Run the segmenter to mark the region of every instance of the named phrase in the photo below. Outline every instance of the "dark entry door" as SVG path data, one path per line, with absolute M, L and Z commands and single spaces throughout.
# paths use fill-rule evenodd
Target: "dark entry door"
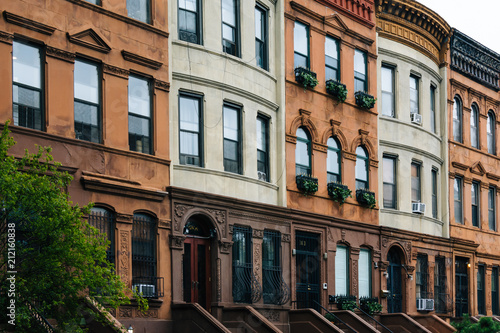
M 319 311 L 319 307 L 314 301 L 319 302 L 320 280 L 319 240 L 319 235 L 303 232 L 296 232 L 296 296 L 297 308 L 313 308 Z
M 389 292 L 388 301 L 388 313 L 399 313 L 403 311 L 402 306 L 402 270 L 401 257 L 398 250 L 394 247 L 389 250 L 388 256 L 389 265 L 388 270 L 388 288 Z
M 468 293 L 469 295 L 468 286 L 468 275 L 467 258 L 457 258 L 455 264 L 455 284 L 456 288 L 455 293 L 455 316 L 460 317 L 464 314 L 469 313 L 468 306 Z
M 210 239 L 187 237 L 184 243 L 183 277 L 184 291 L 184 300 L 187 302 L 198 303 L 209 311 L 211 291 L 210 264 Z

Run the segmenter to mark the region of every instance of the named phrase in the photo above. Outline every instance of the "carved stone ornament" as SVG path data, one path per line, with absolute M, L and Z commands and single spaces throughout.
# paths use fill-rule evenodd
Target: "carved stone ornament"
M 11 34 L 4 32 L 0 31 L 0 42 L 3 42 L 8 44 L 12 44 L 14 36 Z
M 156 79 L 154 81 L 154 85 L 156 89 L 159 89 L 168 92 L 170 91 L 170 83 Z
M 352 291 L 354 295 L 357 295 L 358 293 L 358 261 L 356 260 L 352 260 L 352 269 L 353 283 L 352 285 L 353 291 Z
M 282 234 L 282 242 L 284 242 L 289 243 L 291 240 L 291 235 L 289 234 Z
M 261 244 L 257 244 L 254 244 L 254 266 L 253 264 L 255 279 L 256 277 L 257 281 L 260 281 L 259 275 L 261 262 L 260 263 L 261 257 Z
M 119 273 L 124 283 L 128 283 L 129 279 L 129 262 L 130 256 L 129 243 L 129 238 L 130 234 L 129 231 L 120 231 L 119 242 Z
M 231 241 L 219 241 L 219 244 L 221 253 L 228 254 L 231 252 L 233 242 Z
M 135 316 L 139 318 L 158 318 L 158 309 L 150 309 L 148 310 L 144 313 L 138 309 L 136 309 L 136 314 Z
M 172 249 L 183 250 L 184 248 L 184 241 L 186 237 L 184 236 L 170 235 L 170 248 Z
M 75 58 L 75 54 L 67 51 L 52 47 L 48 46 L 47 46 L 45 50 L 46 50 L 46 55 L 55 58 L 72 63 L 74 63 Z
M 217 282 L 216 288 L 217 292 L 216 296 L 217 302 L 221 302 L 222 298 L 222 289 L 221 274 L 222 276 L 221 269 L 222 271 L 221 264 L 221 258 L 217 258 L 216 263 L 216 284 Z
M 163 63 L 138 55 L 128 51 L 122 50 L 122 56 L 125 60 L 150 68 L 157 70 L 163 65 Z
M 104 73 L 112 75 L 126 79 L 128 79 L 129 75 L 129 71 L 125 69 L 107 64 L 103 64 L 103 71 Z
M 382 239 L 382 245 L 383 247 L 387 247 L 388 243 L 388 239 L 385 237 L 383 238 Z
M 132 308 L 125 307 L 127 308 L 120 307 L 119 310 L 119 317 L 126 318 L 132 318 Z
M 386 271 L 389 265 L 389 262 L 387 261 L 379 261 L 378 266 L 379 264 L 379 269 L 382 271 Z
M 179 204 L 175 204 L 174 209 L 174 230 L 176 231 L 180 231 L 180 226 L 183 215 L 190 209 L 194 207 L 194 206 L 185 205 Z
M 347 230 L 343 229 L 341 231 L 341 237 L 343 241 L 345 241 L 346 231 Z
M 253 230 L 253 238 L 257 238 L 262 239 L 264 236 L 264 230 L 254 229 Z
M 276 322 L 280 321 L 280 315 L 279 311 L 273 310 L 262 310 L 262 315 L 267 319 L 272 322 Z
M 52 35 L 56 29 L 56 28 L 36 21 L 28 19 L 24 17 L 5 11 L 4 10 L 3 15 L 5 20 L 9 23 L 17 25 L 27 29 L 31 30 L 47 35 Z

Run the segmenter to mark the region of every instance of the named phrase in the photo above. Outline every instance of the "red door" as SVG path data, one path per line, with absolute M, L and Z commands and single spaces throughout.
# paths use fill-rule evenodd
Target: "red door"
M 192 303 L 198 303 L 208 311 L 210 311 L 211 298 L 211 286 L 210 263 L 210 239 L 190 237 L 186 237 L 184 244 L 183 277 L 184 293 L 184 301 Z

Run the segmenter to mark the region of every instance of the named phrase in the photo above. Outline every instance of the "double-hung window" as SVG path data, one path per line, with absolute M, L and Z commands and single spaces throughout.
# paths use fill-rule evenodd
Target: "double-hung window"
M 325 41 L 325 76 L 326 80 L 332 80 L 339 81 L 340 79 L 339 53 L 338 41 L 336 39 L 326 36 Z
M 202 20 L 201 9 L 201 0 L 178 0 L 178 19 L 179 39 L 185 41 L 192 43 L 198 44 L 202 44 L 201 24 Z
M 396 182 L 396 158 L 391 156 L 384 156 L 383 159 L 383 204 L 384 208 L 391 208 L 396 209 L 396 195 L 397 191 Z
M 269 181 L 269 123 L 268 119 L 264 117 L 259 115 L 256 122 L 257 128 L 256 127 L 257 143 L 257 165 L 258 179 L 260 180 Z
M 347 247 L 343 246 L 337 246 L 335 260 L 335 295 L 342 295 L 346 296 L 349 295 L 349 280 L 348 276 L 349 272 L 348 265 L 349 261 L 348 257 L 349 255 Z
M 93 63 L 77 60 L 76 59 L 74 73 L 74 119 L 75 135 L 77 139 L 98 143 L 101 143 L 101 114 L 100 91 L 100 69 L 98 65 Z
M 202 166 L 203 139 L 202 124 L 202 97 L 197 95 L 187 94 L 181 93 L 179 99 L 179 160 L 180 164 Z
M 260 5 L 256 3 L 255 12 L 255 54 L 257 65 L 258 66 L 266 70 L 268 69 L 268 25 L 267 20 L 268 14 L 266 9 Z
M 496 191 L 495 187 L 489 187 L 488 194 L 488 219 L 489 229 L 495 231 L 496 231 Z
M 337 140 L 333 138 L 329 138 L 327 141 L 328 150 L 327 151 L 327 182 L 334 182 L 341 183 L 341 155 L 340 146 Z
M 368 165 L 369 159 L 366 151 L 362 146 L 358 146 L 356 150 L 356 155 L 357 155 L 356 159 L 355 172 L 355 179 L 356 189 L 369 189 L 368 169 Z
M 367 62 L 366 53 L 362 51 L 356 49 L 354 56 L 354 74 L 355 88 L 355 92 L 360 91 L 367 91 L 367 78 L 366 74 L 367 70 Z
M 42 130 L 44 126 L 43 107 L 42 58 L 41 49 L 37 47 L 16 41 L 13 41 L 13 115 L 14 125 L 25 127 L 38 130 Z
M 222 36 L 223 52 L 239 57 L 239 35 L 240 35 L 238 11 L 238 0 L 222 0 Z
M 371 298 L 371 255 L 370 250 L 362 248 L 360 251 L 358 265 L 358 274 L 359 294 L 359 298 L 366 297 Z
M 479 113 L 476 105 L 474 103 L 471 108 L 470 123 L 470 134 L 471 146 L 478 149 L 479 148 L 479 144 L 478 125 Z
M 419 112 L 419 78 L 413 75 L 410 75 L 410 113 L 414 113 L 418 114 Z
M 158 282 L 157 273 L 157 244 L 156 240 L 157 230 L 157 220 L 149 215 L 141 213 L 133 213 L 132 236 L 132 286 L 142 286 L 142 291 L 145 297 L 156 298 L 163 295 L 163 289 L 157 288 L 161 286 Z
M 242 150 L 241 143 L 240 118 L 241 109 L 233 105 L 225 104 L 223 108 L 224 136 L 223 148 L 224 160 L 224 170 L 230 172 L 242 174 L 241 148 Z
M 438 170 L 434 168 L 431 170 L 432 192 L 432 217 L 437 219 L 438 215 Z
M 150 82 L 146 79 L 134 76 L 130 76 L 129 79 L 128 95 L 129 121 L 129 146 L 130 150 L 143 153 L 150 154 L 152 153 L 152 125 L 151 116 L 152 110 Z
M 472 221 L 472 225 L 476 227 L 480 227 L 480 211 L 479 202 L 480 196 L 479 187 L 479 183 L 474 181 L 473 183 L 472 181 L 471 192 L 471 199 Z
M 307 131 L 303 128 L 298 128 L 296 134 L 297 138 L 295 154 L 296 170 L 296 175 L 311 175 L 311 142 L 310 137 Z
M 462 143 L 462 106 L 461 101 L 456 97 L 454 98 L 453 111 L 453 139 L 458 142 Z
M 496 142 L 495 130 L 496 122 L 495 117 L 492 110 L 488 112 L 487 121 L 487 145 L 488 153 L 492 154 L 496 154 L 496 145 L 495 140 Z
M 415 162 L 411 162 L 411 196 L 412 202 L 420 202 L 421 200 L 421 177 L 420 173 L 421 171 L 421 167 L 420 163 Z
M 463 201 L 463 188 L 462 181 L 463 181 L 461 177 L 455 177 L 454 182 L 454 208 L 455 222 L 458 223 L 463 224 L 463 209 L 462 205 Z
M 437 133 L 436 124 L 436 88 L 433 84 L 430 87 L 430 104 L 431 130 L 433 133 Z
M 294 68 L 302 67 L 309 69 L 309 30 L 308 26 L 296 21 L 294 28 Z
M 394 68 L 387 66 L 381 66 L 381 79 L 382 101 L 382 114 L 386 116 L 395 117 L 395 93 L 394 86 L 395 88 L 394 81 Z
M 151 0 L 127 0 L 126 3 L 128 17 L 147 23 L 151 23 Z

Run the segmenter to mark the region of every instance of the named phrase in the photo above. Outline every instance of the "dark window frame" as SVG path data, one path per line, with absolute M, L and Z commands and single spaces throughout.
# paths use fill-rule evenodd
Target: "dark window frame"
M 308 156 L 309 164 L 308 166 L 301 164 L 297 163 L 297 155 L 296 156 L 295 154 L 296 175 L 300 175 L 304 174 L 310 176 L 312 176 L 312 164 L 311 166 L 312 158 L 311 150 L 312 146 L 312 142 L 310 134 L 307 128 L 302 126 L 297 129 L 297 130 L 302 129 L 305 133 L 308 139 L 304 139 L 300 137 L 299 137 L 296 132 L 296 137 L 297 143 L 300 142 L 305 143 L 307 147 L 307 152 Z M 296 146 L 296 154 L 297 154 L 297 144 Z
M 416 161 L 412 161 L 411 164 L 411 199 L 412 203 L 420 203 L 422 199 L 422 177 L 421 173 L 422 169 L 422 165 L 420 162 Z M 413 182 L 414 178 L 419 181 L 418 182 L 418 188 L 414 188 L 414 186 Z M 413 168 L 416 167 L 417 172 L 417 176 L 413 176 Z M 417 192 L 415 197 L 414 195 L 414 191 L 416 190 Z
M 342 183 L 342 151 L 340 143 L 335 137 L 330 137 L 327 141 L 327 183 L 332 182 Z M 328 164 L 329 158 L 329 152 L 333 152 L 337 154 L 337 159 L 336 163 L 338 166 L 338 174 L 335 173 L 331 171 L 329 171 L 329 162 Z M 338 148 L 336 148 L 328 144 L 328 142 L 330 139 L 334 140 Z
M 12 45 L 12 54 L 15 58 L 14 51 L 14 43 L 22 44 L 29 47 L 35 48 L 38 50 L 40 57 L 40 88 L 14 81 L 14 58 L 12 63 L 12 89 L 13 97 L 12 101 L 14 125 L 37 130 L 42 131 L 46 131 L 45 98 L 45 66 L 43 66 L 46 57 L 45 52 L 45 48 L 41 45 L 37 43 L 25 40 L 15 38 Z M 23 107 L 29 109 L 33 109 L 29 105 L 14 102 L 14 85 L 20 88 L 37 92 L 40 96 L 38 112 L 40 117 L 40 125 L 38 129 L 35 125 L 29 126 L 25 124 L 21 125 L 19 121 L 16 124 L 15 120 L 14 105 L 18 105 L 18 108 Z M 30 118 L 28 114 L 26 117 L 28 120 L 22 123 L 27 123 Z M 17 118 L 20 119 L 19 110 L 18 112 Z M 32 111 L 36 113 L 36 110 Z
M 367 53 L 366 51 L 358 50 L 360 49 L 355 49 L 354 60 L 354 69 L 356 69 L 356 54 L 358 53 L 362 55 L 363 57 L 364 62 L 365 74 L 363 74 L 354 70 L 354 87 L 355 92 L 360 91 L 367 92 L 368 90 L 368 70 Z M 363 83 L 363 89 L 358 89 L 356 88 L 357 84 L 357 80 L 358 81 Z
M 487 126 L 487 148 L 489 154 L 497 155 L 496 154 L 496 118 L 494 112 L 490 110 L 487 115 L 487 124 L 490 123 L 489 127 Z
M 77 126 L 76 117 L 75 115 L 74 126 L 76 140 L 77 139 L 97 143 L 102 143 L 103 131 L 103 112 L 102 108 L 103 104 L 103 97 L 102 87 L 103 77 L 102 64 L 97 62 L 91 61 L 84 58 L 75 59 L 75 71 L 76 69 L 76 63 L 79 62 L 94 66 L 97 68 L 98 74 L 97 72 L 98 92 L 98 104 L 88 101 L 84 100 L 74 97 L 74 112 L 76 112 L 76 103 L 92 106 L 97 108 L 97 115 L 98 123 L 97 127 L 98 136 L 97 140 L 92 140 L 92 136 L 89 140 L 83 137 L 78 137 L 77 130 Z M 82 121 L 80 127 L 88 126 L 92 127 L 92 124 L 84 124 Z
M 356 153 L 356 164 L 360 161 L 364 161 L 365 165 L 366 179 L 367 177 L 366 181 L 361 179 L 356 176 L 358 176 L 355 171 L 355 177 L 356 189 L 364 189 L 369 190 L 370 182 L 370 177 L 369 173 L 370 169 L 369 164 L 369 155 L 367 150 L 364 146 L 360 145 L 355 149 L 362 148 L 366 156 L 361 156 Z M 364 187 L 360 187 L 360 186 L 362 182 L 365 186 Z
M 457 175 L 454 179 L 454 214 L 455 222 L 460 224 L 464 224 L 463 209 L 463 178 Z M 456 194 L 455 184 L 457 184 L 458 189 L 458 193 L 457 192 Z M 459 219 L 457 219 L 457 212 L 461 213 L 460 214 Z M 459 198 L 457 200 L 457 197 L 456 199 L 457 193 Z
M 236 142 L 236 156 L 237 154 L 236 160 L 230 160 L 223 155 L 224 163 L 224 171 L 228 172 L 232 172 L 238 174 L 243 174 L 243 158 L 242 153 L 243 145 L 242 138 L 243 140 L 242 129 L 242 111 L 243 113 L 242 107 L 236 104 L 228 102 L 224 102 L 223 107 L 223 145 L 225 146 L 227 142 Z M 238 134 L 237 141 L 230 139 L 225 137 L 224 130 L 225 132 L 225 126 L 224 115 L 226 108 L 233 109 L 237 112 L 237 126 Z M 226 160 L 232 162 L 236 161 L 237 165 L 237 171 L 230 171 L 228 165 L 226 165 Z M 222 151 L 225 151 L 224 146 Z
M 488 192 L 488 221 L 489 229 L 493 231 L 497 231 L 496 203 L 496 199 L 497 193 L 496 188 L 492 186 L 490 186 Z
M 436 96 L 437 88 L 434 84 L 430 84 L 430 113 L 431 127 L 431 131 L 435 134 L 437 134 L 436 119 Z
M 154 155 L 153 148 L 154 135 L 153 130 L 154 115 L 153 94 L 153 84 L 151 79 L 147 77 L 134 74 L 129 74 L 128 95 L 129 100 L 130 98 L 130 78 L 132 77 L 141 80 L 146 81 L 148 85 L 149 99 L 149 104 L 150 116 L 148 117 L 131 112 L 130 111 L 130 103 L 128 103 L 128 122 L 129 150 L 146 154 Z M 136 136 L 136 133 L 130 133 L 130 117 L 133 117 L 141 119 L 147 119 L 149 122 L 149 142 L 147 146 L 147 152 L 144 151 L 144 145 L 142 145 L 140 152 L 137 148 L 137 145 L 131 146 L 131 141 L 132 143 L 131 136 Z M 135 149 L 132 148 L 135 147 Z
M 256 118 L 256 122 L 262 121 L 265 129 L 265 152 L 257 148 L 257 172 L 264 172 L 265 176 L 265 181 L 269 182 L 270 178 L 270 154 L 269 150 L 270 146 L 270 132 L 269 134 L 270 125 L 269 127 L 270 119 L 262 114 L 258 114 Z M 260 155 L 264 156 L 264 161 L 260 161 L 259 158 Z M 259 170 L 259 163 L 262 167 L 265 171 Z M 262 178 L 258 173 L 258 179 Z
M 144 0 L 146 3 L 146 19 L 144 20 L 131 16 L 129 12 L 129 2 L 142 1 L 140 0 L 126 0 L 126 4 L 127 14 L 128 17 L 143 22 L 147 24 L 151 24 L 152 22 L 152 1 L 154 0 Z
M 470 124 L 470 133 L 471 147 L 478 149 L 479 149 L 479 110 L 476 104 L 474 102 L 471 107 Z M 473 140 L 473 132 L 475 132 L 475 136 L 476 136 L 475 140 Z M 474 117 L 475 121 L 473 121 L 473 114 L 475 115 Z
M 262 272 L 263 276 L 262 280 L 263 296 L 264 304 L 280 304 L 281 288 L 283 283 L 282 272 L 283 267 L 282 260 L 282 256 L 281 233 L 278 231 L 265 229 L 262 246 Z M 273 258 L 269 258 L 271 254 Z
M 179 145 L 179 164 L 186 165 L 192 165 L 202 167 L 204 167 L 204 125 L 203 118 L 204 114 L 203 95 L 196 94 L 182 91 L 183 92 L 179 92 L 178 103 L 178 126 L 179 131 L 178 135 Z M 190 131 L 181 129 L 181 99 L 183 98 L 194 99 L 198 100 L 198 128 L 199 128 L 198 132 Z M 193 133 L 197 133 L 198 137 L 198 156 L 185 154 L 181 154 L 181 143 L 182 145 L 181 134 L 182 132 Z M 188 163 L 186 162 L 190 157 L 193 161 L 196 157 L 198 159 L 198 163 Z
M 477 277 L 477 310 L 479 315 L 486 315 L 486 265 L 482 264 L 478 264 Z
M 429 273 L 428 258 L 427 254 L 418 254 L 417 256 L 416 275 L 416 279 L 415 283 L 416 287 L 416 298 L 424 299 L 431 298 L 428 293 L 429 287 Z
M 439 187 L 438 180 L 438 169 L 434 168 L 432 168 L 431 172 L 432 192 L 431 194 L 432 198 L 432 217 L 437 219 L 438 217 L 438 191 Z
M 459 142 L 459 143 L 463 143 L 463 105 L 461 99 L 457 96 L 455 96 L 454 99 L 452 114 L 452 136 L 453 140 Z M 455 110 L 456 112 L 456 118 L 455 115 Z
M 252 303 L 252 286 L 254 277 L 253 272 L 253 241 L 252 228 L 247 226 L 239 226 L 235 225 L 233 228 L 233 235 L 232 239 L 233 243 L 232 250 L 232 291 L 233 301 L 236 303 Z M 241 237 L 245 239 L 243 246 L 245 246 L 244 260 L 239 256 L 241 251 L 238 251 L 238 247 L 243 243 L 237 239 L 241 233 Z
M 196 44 L 203 45 L 203 21 L 202 0 L 196 0 L 196 11 L 194 12 L 188 9 L 180 8 L 180 0 L 178 0 L 177 2 L 178 14 L 177 12 L 178 26 L 178 36 L 179 40 L 181 40 L 192 43 Z M 190 31 L 181 29 L 181 22 L 182 12 L 190 13 L 196 16 L 195 20 L 196 26 L 196 32 L 194 33 Z
M 234 5 L 235 25 L 231 25 L 223 20 L 223 14 L 222 3 L 221 6 L 221 26 L 222 48 L 223 52 L 237 57 L 241 57 L 241 37 L 240 7 L 239 0 L 220 0 L 223 1 L 234 1 Z M 228 40 L 224 38 L 224 27 L 225 25 L 233 30 L 234 36 L 234 41 Z M 229 46 L 225 45 L 225 42 L 234 46 L 234 50 L 230 50 Z
M 420 77 L 416 75 L 412 74 L 410 74 L 410 83 L 409 87 L 410 93 L 409 95 L 410 99 L 410 114 L 414 113 L 419 114 L 420 114 Z M 416 93 L 416 100 L 412 100 L 412 92 L 415 91 Z M 415 83 L 416 88 L 412 88 L 411 85 L 412 79 Z M 416 109 L 412 108 L 412 102 L 416 104 Z
M 392 198 L 390 198 L 390 203 L 385 197 L 385 196 L 383 198 L 383 207 L 386 208 L 397 209 L 397 158 L 396 156 L 388 155 L 383 155 L 383 161 L 386 160 L 391 160 L 393 164 L 393 168 L 392 172 L 394 181 L 394 183 L 387 182 L 383 176 L 383 187 L 384 189 L 387 185 L 388 186 L 392 187 Z M 385 167 L 385 163 L 383 163 L 383 167 Z M 383 191 L 383 196 L 384 194 L 385 195 L 385 191 Z M 382 174 L 385 175 L 385 173 Z M 383 172 L 385 171 L 384 169 Z
M 269 33 L 268 29 L 269 25 L 268 20 L 268 9 L 257 2 L 255 5 L 255 14 L 260 13 L 262 20 L 261 30 L 264 39 L 262 40 L 255 35 L 255 47 L 257 66 L 258 66 L 265 70 L 269 70 Z M 258 57 L 258 49 L 257 45 L 262 45 L 260 49 L 261 51 Z M 262 63 L 259 65 L 259 58 L 262 59 Z
M 303 57 L 305 57 L 306 61 L 306 65 L 305 67 L 306 69 L 310 69 L 310 33 L 309 27 L 308 25 L 304 23 L 299 21 L 295 21 L 294 23 L 294 68 L 302 67 L 300 66 L 296 66 L 295 64 L 297 63 L 296 59 L 296 55 Z M 295 46 L 295 36 L 296 32 L 295 29 L 297 24 L 298 24 L 304 27 L 306 31 L 306 34 L 307 54 L 305 55 L 297 51 Z
M 91 210 L 88 216 L 88 223 L 95 228 L 101 233 L 106 234 L 107 240 L 110 242 L 108 247 L 106 249 L 106 256 L 108 261 L 114 265 L 116 260 L 115 259 L 116 246 L 115 241 L 116 216 L 115 212 L 105 207 L 98 206 L 94 206 Z
M 386 95 L 390 95 L 391 105 L 391 112 L 390 114 L 384 113 L 385 108 L 383 103 L 381 107 L 381 112 L 383 116 L 394 117 L 392 118 L 396 117 L 395 96 L 395 66 L 384 64 L 382 64 L 381 69 L 381 75 L 382 77 L 382 72 L 385 68 L 385 70 L 389 70 L 391 75 L 391 79 L 392 91 L 388 91 L 383 89 L 383 83 L 381 82 L 382 103 L 384 100 L 383 96 Z
M 471 213 L 472 217 L 471 220 L 472 226 L 476 227 L 481 228 L 480 207 L 480 183 L 477 181 L 473 181 L 471 185 Z M 475 199 L 472 195 L 473 192 L 475 192 Z
M 338 81 L 342 80 L 341 79 L 341 75 L 340 52 L 340 46 L 339 48 L 340 41 L 336 38 L 326 35 L 325 38 L 325 76 L 326 80 L 332 79 Z M 328 40 L 329 40 L 335 43 L 336 51 L 337 55 L 337 59 L 335 59 L 326 54 L 326 44 Z M 333 78 L 328 75 L 329 70 L 333 71 L 337 74 Z M 336 67 L 332 64 L 328 64 L 336 61 Z M 332 58 L 332 61 L 328 60 Z

